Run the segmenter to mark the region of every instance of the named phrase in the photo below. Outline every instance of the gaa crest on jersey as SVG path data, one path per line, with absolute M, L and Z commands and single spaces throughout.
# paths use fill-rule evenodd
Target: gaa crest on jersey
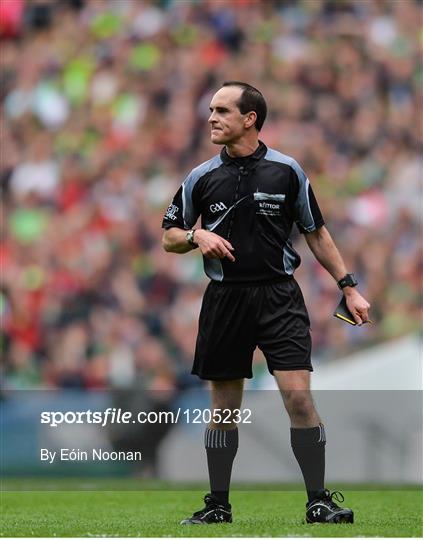
M 220 211 L 227 210 L 227 209 L 226 205 L 222 202 L 218 202 L 210 205 L 210 211 L 213 213 L 219 212 Z
M 173 204 L 170 204 L 166 212 L 165 217 L 165 218 L 169 219 L 173 221 L 177 219 L 176 213 L 178 212 L 179 208 L 179 207 Z

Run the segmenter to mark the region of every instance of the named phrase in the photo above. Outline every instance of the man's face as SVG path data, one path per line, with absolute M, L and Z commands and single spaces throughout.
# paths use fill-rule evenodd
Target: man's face
M 211 141 L 215 144 L 227 144 L 232 143 L 240 139 L 246 133 L 246 121 L 247 115 L 242 115 L 238 107 L 237 103 L 242 93 L 242 88 L 234 86 L 222 87 L 214 96 L 210 104 L 210 109 L 211 113 L 208 121 L 211 126 Z

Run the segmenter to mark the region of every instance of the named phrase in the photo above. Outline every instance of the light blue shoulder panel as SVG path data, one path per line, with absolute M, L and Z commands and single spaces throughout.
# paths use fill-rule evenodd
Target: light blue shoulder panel
M 219 167 L 223 163 L 219 155 L 216 156 L 194 168 L 184 181 L 182 185 L 183 216 L 184 222 L 184 226 L 188 229 L 195 225 L 199 214 L 197 210 L 194 208 L 192 200 L 192 192 L 196 183 L 202 177 L 207 173 Z
M 285 164 L 291 167 L 295 172 L 299 181 L 299 191 L 296 203 L 296 214 L 297 220 L 307 232 L 311 232 L 316 229 L 315 222 L 310 208 L 309 193 L 310 183 L 304 171 L 295 159 L 290 156 L 281 153 L 275 150 L 269 148 L 264 158 L 265 159 L 271 161 Z

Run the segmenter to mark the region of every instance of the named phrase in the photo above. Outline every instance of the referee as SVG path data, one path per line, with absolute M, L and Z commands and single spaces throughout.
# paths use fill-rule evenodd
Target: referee
M 291 422 L 291 445 L 303 475 L 307 492 L 306 522 L 353 523 L 353 511 L 335 504 L 344 500 L 339 492 L 330 493 L 324 486 L 326 432 L 314 405 L 310 390 L 311 354 L 310 322 L 301 291 L 293 275 L 301 261 L 289 239 L 294 221 L 315 257 L 333 277 L 343 291 L 348 306 L 358 324 L 368 321 L 369 303 L 357 292 L 355 276 L 349 273 L 327 229 L 307 176 L 294 159 L 266 146 L 258 137 L 266 117 L 267 105 L 261 92 L 247 83 L 228 80 L 214 95 L 210 104 L 211 142 L 224 146 L 219 154 L 192 170 L 176 194 L 163 219 L 163 246 L 166 251 L 183 254 L 199 247 L 203 256 L 205 272 L 211 280 L 204 294 L 192 373 L 211 382 L 213 409 L 240 409 L 244 379 L 252 377 L 252 357 L 257 345 L 264 353 L 270 373 L 275 377 Z M 180 524 L 202 524 L 232 522 L 229 490 L 232 465 L 238 446 L 237 424 L 212 421 L 204 433 L 211 490 L 204 498 L 205 507 Z M 193 228 L 201 215 L 201 228 Z

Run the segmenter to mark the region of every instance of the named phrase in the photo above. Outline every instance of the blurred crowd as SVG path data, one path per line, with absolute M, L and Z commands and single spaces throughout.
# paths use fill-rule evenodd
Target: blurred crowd
M 262 90 L 270 112 L 260 137 L 267 145 L 294 156 L 308 174 L 328 225 L 351 271 L 355 271 L 364 295 L 371 301 L 373 325 L 353 329 L 331 316 L 340 296 L 333 280 L 318 264 L 294 230 L 295 245 L 304 260 L 296 274 L 311 315 L 315 364 L 416 330 L 420 319 L 418 281 L 421 257 L 419 218 L 418 108 L 416 87 L 423 77 L 418 68 L 419 8 L 416 0 L 170 0 L 166 1 L 130 0 L 3 0 L 0 7 L 1 147 L 2 224 L 0 309 L 2 322 L 3 379 L 9 387 L 123 388 L 137 385 L 173 393 L 194 383 L 190 373 L 202 294 L 206 284 L 201 257 L 195 252 L 182 256 L 164 253 L 161 246 L 161 216 L 189 170 L 220 151 L 210 143 L 207 121 L 210 98 L 226 78 L 246 81 Z M 257 371 L 263 370 L 263 358 L 257 353 Z

